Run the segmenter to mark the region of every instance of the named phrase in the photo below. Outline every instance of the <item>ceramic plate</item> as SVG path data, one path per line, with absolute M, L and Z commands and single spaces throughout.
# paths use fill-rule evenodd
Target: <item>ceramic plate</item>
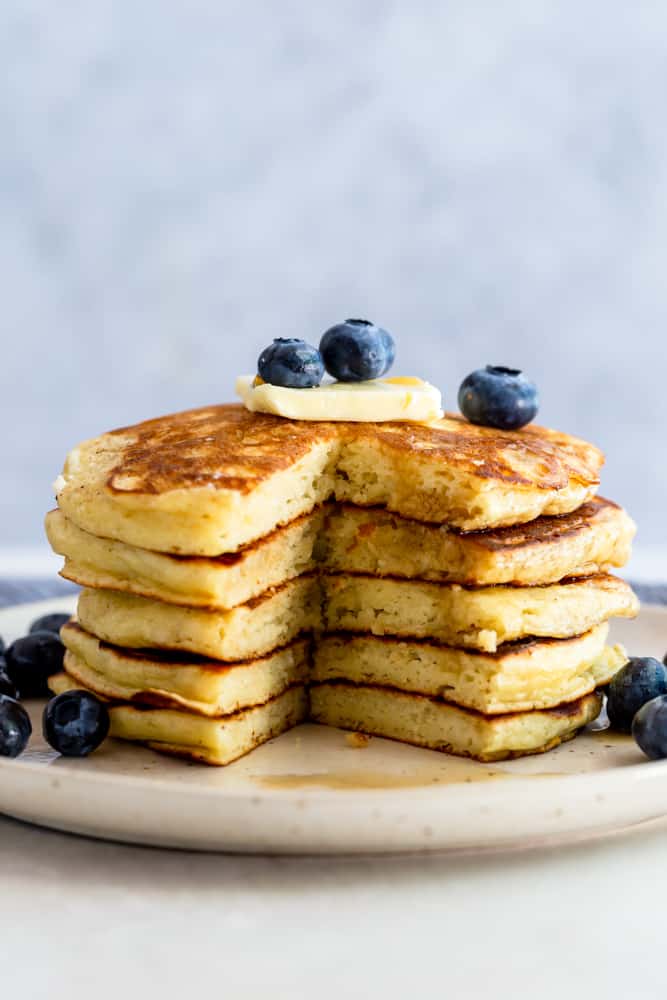
M 667 814 L 667 762 L 649 763 L 630 739 L 604 731 L 587 733 L 545 755 L 486 765 L 375 738 L 358 748 L 343 731 L 310 725 L 297 728 L 223 769 L 194 765 L 158 755 L 152 751 L 110 740 L 89 759 L 61 759 L 40 740 L 40 704 L 30 705 L 36 733 L 27 752 L 17 760 L 0 759 L 0 812 L 44 826 L 102 838 L 189 849 L 273 853 L 337 853 L 521 847 L 610 833 Z M 667 608 L 645 607 L 636 622 L 614 624 L 613 638 L 626 644 L 636 654 L 663 655 L 667 647 Z M 24 632 L 32 619 L 47 611 L 73 609 L 72 597 L 0 610 L 0 634 L 7 640 Z

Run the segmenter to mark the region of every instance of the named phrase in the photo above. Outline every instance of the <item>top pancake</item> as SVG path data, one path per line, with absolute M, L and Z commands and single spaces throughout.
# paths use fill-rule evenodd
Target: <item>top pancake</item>
M 158 418 L 87 441 L 70 452 L 56 486 L 59 506 L 73 523 L 92 533 L 157 551 L 203 555 L 233 552 L 332 497 L 360 505 L 380 505 L 393 512 L 425 522 L 448 524 L 465 531 L 525 523 L 543 514 L 562 514 L 576 509 L 596 492 L 603 455 L 595 447 L 568 435 L 534 426 L 510 433 L 476 426 L 452 415 L 430 424 L 335 424 L 294 421 L 249 412 L 239 405 L 220 405 Z

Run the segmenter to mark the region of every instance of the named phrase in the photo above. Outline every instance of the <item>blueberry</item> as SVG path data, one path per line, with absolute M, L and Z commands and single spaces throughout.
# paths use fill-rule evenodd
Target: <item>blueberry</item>
M 91 692 L 75 689 L 63 693 L 51 699 L 45 707 L 43 714 L 43 734 L 45 739 L 53 749 L 65 756 L 78 757 L 86 756 L 96 749 L 104 740 L 108 734 L 110 723 L 108 710 L 104 703 Z
M 301 340 L 278 338 L 262 352 L 258 360 L 258 375 L 266 382 L 278 386 L 300 388 L 318 387 L 324 374 L 324 366 L 319 350 Z
M 513 430 L 521 428 L 533 420 L 538 410 L 538 394 L 535 384 L 523 376 L 520 370 L 498 366 L 486 366 L 471 373 L 461 384 L 458 395 L 458 404 L 463 415 L 472 423 L 504 430 Z
M 49 677 L 63 669 L 64 647 L 55 632 L 39 631 L 15 640 L 6 651 L 6 672 L 18 690 L 21 698 L 48 696 L 49 692 L 47 681 Z
M 38 631 L 43 631 L 52 632 L 58 635 L 62 626 L 70 620 L 71 615 L 62 613 L 52 613 L 43 616 L 35 620 L 30 626 L 29 633 L 34 633 Z
M 632 735 L 641 750 L 652 760 L 663 759 L 667 757 L 667 695 L 662 695 L 649 701 L 642 706 L 635 715 L 632 724 Z
M 22 705 L 15 699 L 0 693 L 0 756 L 15 758 L 26 748 L 32 731 L 32 727 L 29 716 Z
M 618 672 L 613 678 L 609 686 L 607 696 L 607 711 L 612 728 L 630 733 L 634 716 L 643 705 L 660 695 L 667 694 L 667 668 L 656 659 L 651 657 L 644 658 L 631 658 Z
M 345 322 L 332 327 L 325 332 L 320 343 L 320 350 L 326 370 L 336 379 L 343 382 L 354 382 L 378 378 L 387 373 L 394 362 L 395 352 L 395 343 L 390 333 L 366 320 L 360 319 L 347 319 Z
M 4 662 L 0 666 L 0 695 L 4 695 L 14 699 L 18 699 L 18 693 L 16 687 L 4 669 Z

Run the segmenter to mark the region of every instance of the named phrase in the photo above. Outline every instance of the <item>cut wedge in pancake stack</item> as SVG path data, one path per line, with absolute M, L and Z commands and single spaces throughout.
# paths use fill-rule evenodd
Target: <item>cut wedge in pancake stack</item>
M 602 454 L 586 442 L 533 425 L 513 433 L 478 427 L 451 416 L 429 424 L 315 423 L 262 415 L 231 405 L 185 412 L 103 435 L 73 450 L 57 483 L 58 509 L 47 515 L 47 532 L 54 550 L 65 557 L 63 575 L 83 586 L 75 621 L 64 627 L 65 672 L 51 679 L 54 691 L 88 688 L 109 701 L 113 735 L 209 763 L 226 764 L 305 718 L 484 760 L 541 752 L 569 738 L 600 712 L 600 689 L 626 661 L 624 650 L 608 644 L 608 619 L 637 614 L 637 601 L 628 585 L 610 573 L 628 559 L 634 526 L 624 510 L 596 496 Z

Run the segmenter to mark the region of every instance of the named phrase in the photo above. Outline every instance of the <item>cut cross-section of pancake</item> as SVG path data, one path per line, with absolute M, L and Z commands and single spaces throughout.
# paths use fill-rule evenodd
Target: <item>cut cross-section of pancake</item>
M 308 640 L 301 639 L 256 660 L 226 663 L 189 654 L 121 648 L 101 641 L 72 622 L 60 631 L 67 650 L 64 663 L 68 674 L 86 687 L 107 698 L 170 707 L 181 707 L 207 715 L 229 714 L 243 707 L 266 701 L 295 683 L 346 680 L 353 683 L 378 685 L 436 697 L 489 714 L 546 708 L 576 699 L 607 683 L 628 658 L 621 646 L 605 646 L 608 630 L 606 623 L 575 639 L 534 641 L 510 644 L 493 654 L 456 649 L 423 640 L 404 640 L 347 634 L 324 636 L 317 641 L 311 671 Z
M 429 639 L 448 645 L 494 652 L 504 643 L 528 637 L 565 638 L 582 634 L 615 616 L 632 617 L 638 612 L 638 601 L 628 584 L 616 577 L 604 575 L 567 580 L 559 584 L 531 587 L 502 586 L 471 589 L 456 585 L 342 574 L 324 577 L 326 629 Z
M 171 415 L 103 435 L 78 446 L 69 455 L 56 489 L 60 509 L 81 529 L 155 551 L 213 556 L 239 549 L 332 497 L 364 506 L 379 505 L 404 516 L 470 530 L 527 522 L 543 514 L 557 515 L 574 510 L 596 493 L 603 456 L 597 448 L 565 434 L 534 426 L 510 432 L 481 427 L 451 416 L 429 424 L 332 424 L 294 421 L 246 411 L 242 406 L 224 405 Z
M 460 416 L 451 415 L 428 424 L 358 424 L 347 430 L 336 466 L 336 499 L 364 506 L 380 505 L 392 511 L 419 521 L 446 524 L 468 531 L 529 522 L 542 514 L 555 515 L 575 510 L 595 493 L 599 484 L 599 473 L 604 457 L 600 451 L 582 440 L 532 424 L 518 431 L 503 431 L 470 423 Z
M 98 694 L 112 700 L 137 702 L 164 707 L 182 707 L 201 714 L 216 716 L 231 714 L 245 707 L 266 702 L 291 686 L 308 681 L 310 662 L 308 639 L 299 639 L 261 658 L 229 663 L 178 653 L 124 649 L 100 641 L 75 623 L 70 623 L 61 630 L 61 636 L 66 647 L 65 668 L 71 677 Z
M 431 697 L 374 686 L 331 682 L 312 685 L 310 693 L 310 718 L 321 723 L 369 733 L 481 760 L 495 760 L 542 752 L 569 738 L 598 715 L 602 698 L 595 692 L 575 701 L 549 709 L 490 716 Z M 122 739 L 144 743 L 157 750 L 217 765 L 227 764 L 309 717 L 309 700 L 305 688 L 297 684 L 263 704 L 242 709 L 226 716 L 212 717 L 185 710 L 110 701 L 111 735 Z M 54 694 L 87 687 L 77 678 L 64 672 L 50 677 L 49 684 Z
M 61 575 L 85 587 L 115 589 L 185 606 L 229 609 L 258 597 L 266 591 L 315 568 L 314 552 L 324 519 L 323 508 L 318 508 L 239 551 L 214 557 L 186 556 L 155 552 L 111 539 L 98 537 L 80 529 L 59 510 L 50 511 L 46 519 L 46 530 L 52 549 L 67 558 Z
M 542 752 L 568 738 L 599 713 L 599 689 L 626 660 L 621 647 L 607 646 L 608 618 L 635 616 L 639 604 L 628 585 L 607 572 L 627 561 L 635 526 L 622 509 L 596 496 L 603 453 L 582 440 L 538 426 L 503 432 L 450 415 L 427 424 L 299 421 L 250 412 L 238 405 L 219 405 L 171 415 L 101 435 L 73 449 L 56 484 L 58 508 L 46 517 L 51 546 L 65 557 L 64 576 L 82 585 L 76 622 L 64 627 L 65 671 L 50 680 L 55 691 L 84 686 L 109 703 L 114 735 L 208 763 L 225 764 L 309 716 L 327 723 L 485 760 Z
M 535 585 L 558 582 L 565 577 L 591 575 L 624 565 L 628 560 L 636 526 L 626 512 L 611 501 L 595 497 L 576 511 L 558 516 L 543 516 L 525 525 L 462 533 L 442 525 L 426 524 L 376 508 L 366 509 L 348 504 L 334 505 L 329 509 L 321 539 L 321 564 L 328 570 L 449 582 L 480 586 L 499 584 Z
M 302 631 L 321 628 L 331 631 L 345 631 L 429 639 L 448 645 L 494 652 L 501 644 L 529 637 L 566 638 L 582 634 L 614 616 L 633 617 L 639 605 L 629 585 L 614 576 L 587 577 L 544 587 L 494 587 L 470 589 L 455 585 L 348 575 L 320 577 L 303 576 L 256 600 L 228 611 L 191 609 L 115 591 L 85 589 L 79 597 L 78 618 L 83 628 L 107 642 L 126 647 L 183 650 L 222 660 L 236 660 L 258 656 L 288 642 Z
M 424 640 L 410 640 L 345 634 L 325 636 L 316 644 L 311 677 L 314 683 L 345 680 L 355 684 L 376 685 L 439 698 L 489 715 L 547 708 L 578 699 L 608 682 L 628 659 L 622 646 L 605 646 L 609 626 L 605 624 L 575 638 L 512 643 L 491 654 L 452 648 Z
M 305 719 L 308 706 L 307 694 L 303 686 L 293 686 L 264 704 L 242 709 L 233 714 L 214 718 L 185 711 L 111 702 L 109 708 L 111 724 L 110 735 L 122 739 L 146 744 L 153 749 L 213 765 L 226 765 L 272 738 L 293 727 Z M 50 688 L 55 694 L 86 687 L 63 671 L 49 679 Z
M 260 656 L 288 643 L 303 631 L 319 627 L 321 619 L 319 580 L 312 576 L 302 576 L 252 601 L 227 611 L 212 611 L 182 607 L 114 591 L 84 589 L 79 596 L 77 616 L 83 628 L 104 640 L 119 646 L 186 651 L 225 661 L 242 660 Z
M 67 558 L 61 575 L 86 587 L 116 589 L 181 605 L 227 609 L 252 599 L 267 590 L 314 568 L 476 585 L 511 583 L 526 585 L 556 582 L 567 576 L 591 575 L 626 563 L 636 526 L 625 512 L 612 502 L 596 497 L 578 511 L 557 517 L 544 517 L 523 526 L 463 534 L 441 526 L 423 524 L 377 508 L 366 509 L 347 504 L 331 504 L 307 514 L 237 552 L 216 557 L 184 556 L 155 552 L 82 531 L 58 509 L 47 514 L 46 530 L 53 549 Z
M 371 734 L 484 761 L 498 760 L 543 752 L 574 736 L 578 730 L 598 716 L 602 697 L 596 693 L 589 694 L 574 702 L 544 710 L 488 716 L 434 698 L 378 687 L 337 682 L 316 685 L 311 688 L 311 718 L 321 723 Z

